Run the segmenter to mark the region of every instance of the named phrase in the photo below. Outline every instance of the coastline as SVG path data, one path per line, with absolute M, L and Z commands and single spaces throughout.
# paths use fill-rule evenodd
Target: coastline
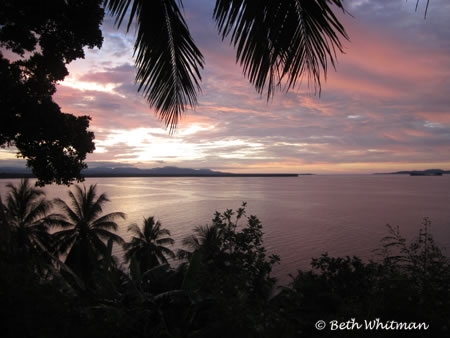
M 308 175 L 314 175 L 312 174 L 249 174 L 149 174 L 141 173 L 143 174 L 129 173 L 131 174 L 123 173 L 108 173 L 104 174 L 85 174 L 82 176 L 86 178 L 117 177 L 117 178 L 124 177 L 296 177 Z M 34 174 L 16 173 L 0 173 L 0 179 L 5 178 L 5 179 L 12 178 L 35 178 Z

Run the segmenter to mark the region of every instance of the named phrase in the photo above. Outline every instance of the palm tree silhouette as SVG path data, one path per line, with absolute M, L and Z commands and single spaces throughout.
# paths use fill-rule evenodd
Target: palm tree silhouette
M 18 249 L 34 253 L 40 255 L 49 250 L 51 246 L 51 236 L 48 231 L 50 226 L 57 224 L 61 219 L 62 216 L 57 214 L 48 214 L 52 207 L 52 203 L 45 198 L 45 194 L 43 190 L 31 186 L 28 178 L 20 181 L 19 185 L 8 184 L 9 191 L 6 196 L 5 205 L 3 206 L 4 222 L 9 228 Z
M 170 231 L 161 227 L 161 223 L 159 221 L 155 221 L 154 217 L 144 218 L 144 222 L 142 230 L 135 224 L 130 225 L 128 229 L 134 235 L 130 242 L 124 244 L 126 262 L 130 263 L 132 259 L 136 259 L 137 262 L 142 273 L 160 264 L 165 264 L 168 262 L 166 257 L 174 258 L 175 254 L 165 245 L 174 245 L 174 240 L 168 236 L 170 236 Z
M 244 74 L 255 87 L 258 93 L 262 94 L 267 89 L 268 100 L 273 94 L 275 89 L 291 89 L 304 76 L 313 82 L 315 89 L 320 89 L 321 76 L 326 74 L 329 62 L 334 66 L 337 51 L 344 51 L 339 38 L 349 39 L 344 28 L 334 13 L 332 7 L 345 11 L 342 0 L 216 0 L 213 16 L 216 22 L 219 34 L 224 39 L 229 37 L 236 50 L 236 60 L 243 68 Z M 177 2 L 183 7 L 182 0 L 105 0 L 105 6 L 116 19 L 117 26 L 121 25 L 125 17 L 129 15 L 127 30 L 136 22 L 135 62 L 137 67 L 136 83 L 139 83 L 138 91 L 142 91 L 152 107 L 155 107 L 160 117 L 172 131 L 176 126 L 179 118 L 186 109 L 197 105 L 197 93 L 200 89 L 201 72 L 204 62 L 202 54 L 195 44 Z
M 218 254 L 221 249 L 223 239 L 219 230 L 216 226 L 204 225 L 206 226 L 197 226 L 194 230 L 194 234 L 191 235 L 183 239 L 182 244 L 189 249 L 179 249 L 177 252 L 178 257 L 181 259 L 190 259 L 195 252 L 199 252 L 201 254 L 205 256 L 209 256 Z
M 85 281 L 88 285 L 92 285 L 92 273 L 96 269 L 98 260 L 108 254 L 108 249 L 104 241 L 111 241 L 119 244 L 123 244 L 123 239 L 109 230 L 117 231 L 119 225 L 114 221 L 119 218 L 124 219 L 126 214 L 119 212 L 114 212 L 101 216 L 103 204 L 109 200 L 104 193 L 97 197 L 96 189 L 96 185 L 91 185 L 88 190 L 84 185 L 83 190 L 78 184 L 75 188 L 75 192 L 69 191 L 69 194 L 71 206 L 61 199 L 56 199 L 55 203 L 61 207 L 65 217 L 65 220 L 59 222 L 59 226 L 64 229 L 53 234 L 56 242 L 56 252 L 63 255 L 68 254 L 65 263 Z
M 6 207 L 3 203 L 1 196 L 0 197 L 0 251 L 5 252 L 5 253 L 9 250 L 11 243 L 11 231 L 8 224 L 6 216 Z

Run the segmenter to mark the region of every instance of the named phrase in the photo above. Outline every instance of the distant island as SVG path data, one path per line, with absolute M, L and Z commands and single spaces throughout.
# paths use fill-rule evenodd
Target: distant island
M 387 173 L 376 173 L 373 175 L 402 175 L 421 176 L 441 176 L 445 174 L 450 174 L 450 172 L 448 169 L 447 171 L 439 169 L 426 169 L 428 170 L 418 171 L 417 170 L 411 171 L 402 171 Z
M 169 166 L 158 168 L 146 169 L 142 169 L 134 167 L 119 167 L 115 168 L 103 166 L 90 168 L 82 171 L 83 177 L 298 177 L 299 174 L 269 173 L 260 173 L 240 174 L 216 171 L 208 169 L 194 169 Z M 34 177 L 30 169 L 26 168 L 0 167 L 0 178 L 21 178 Z M 311 174 L 300 174 L 301 175 L 313 175 Z

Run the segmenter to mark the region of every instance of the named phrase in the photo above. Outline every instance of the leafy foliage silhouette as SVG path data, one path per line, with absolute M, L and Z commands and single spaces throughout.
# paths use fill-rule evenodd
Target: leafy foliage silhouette
M 0 46 L 7 51 L 7 58 L 0 52 L 0 79 L 2 86 L 0 93 L 0 104 L 2 111 L 0 118 L 0 146 L 16 146 L 19 156 L 25 158 L 39 180 L 38 184 L 43 185 L 53 182 L 67 184 L 74 180 L 83 180 L 79 172 L 86 167 L 85 160 L 87 153 L 91 153 L 95 148 L 93 141 L 94 134 L 88 130 L 90 117 L 86 116 L 75 116 L 71 114 L 62 113 L 59 106 L 53 101 L 52 97 L 56 90 L 56 82 L 64 79 L 68 74 L 66 65 L 76 59 L 84 57 L 83 47 L 101 47 L 103 38 L 99 27 L 105 12 L 100 6 L 102 0 L 58 1 L 46 1 L 42 2 L 5 0 L 0 6 Z

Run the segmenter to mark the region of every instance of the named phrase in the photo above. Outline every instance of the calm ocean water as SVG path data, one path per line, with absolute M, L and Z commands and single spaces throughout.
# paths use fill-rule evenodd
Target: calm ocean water
M 373 257 L 372 250 L 379 246 L 379 241 L 386 233 L 386 224 L 399 225 L 402 233 L 408 238 L 415 237 L 424 217 L 429 217 L 432 222 L 431 228 L 437 242 L 446 249 L 447 256 L 450 251 L 450 174 L 439 177 L 415 177 L 399 175 L 385 175 L 381 176 L 363 175 L 330 176 L 311 176 L 267 178 L 87 178 L 84 184 L 97 184 L 99 192 L 106 192 L 111 201 L 106 205 L 105 212 L 122 211 L 128 215 L 126 221 L 122 222 L 119 232 L 124 239 L 130 239 L 126 229 L 131 222 L 141 224 L 144 216 L 155 216 L 170 230 L 177 246 L 181 246 L 181 239 L 189 235 L 195 226 L 210 223 L 215 210 L 223 211 L 229 208 L 238 208 L 244 200 L 248 203 L 247 214 L 257 215 L 262 222 L 265 235 L 265 246 L 270 252 L 280 254 L 281 264 L 275 268 L 274 273 L 283 282 L 289 281 L 287 275 L 309 267 L 310 259 L 326 252 L 334 256 L 359 255 L 365 258 Z M 49 186 L 44 189 L 48 197 L 68 199 L 66 186 Z M 7 182 L 18 183 L 15 179 L 0 180 L 1 196 L 5 196 Z M 116 254 L 121 256 L 121 250 L 116 247 Z

